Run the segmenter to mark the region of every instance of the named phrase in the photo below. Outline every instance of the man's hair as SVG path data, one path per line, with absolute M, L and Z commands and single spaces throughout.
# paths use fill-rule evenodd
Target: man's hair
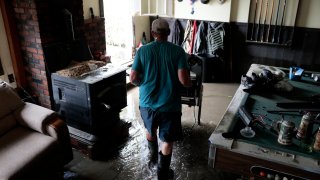
M 152 26 L 151 31 L 153 31 L 155 33 L 160 34 L 164 34 L 168 35 L 170 34 L 170 30 L 168 22 L 166 20 L 158 18 L 159 19 L 157 19 L 152 22 Z

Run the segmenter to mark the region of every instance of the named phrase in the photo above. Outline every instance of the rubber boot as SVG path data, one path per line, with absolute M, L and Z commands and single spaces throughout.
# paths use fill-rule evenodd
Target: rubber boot
M 164 156 L 160 150 L 159 155 L 159 159 L 158 166 L 157 170 L 158 180 L 166 180 L 173 179 L 174 173 L 172 169 L 170 169 L 171 158 L 172 154 L 165 155 Z
M 153 141 L 149 141 L 148 139 L 149 156 L 149 166 L 151 165 L 155 165 L 157 163 L 158 159 L 158 142 L 157 140 Z

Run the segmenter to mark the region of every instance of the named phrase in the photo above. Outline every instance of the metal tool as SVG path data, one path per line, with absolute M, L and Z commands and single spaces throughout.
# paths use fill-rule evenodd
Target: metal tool
M 277 105 L 278 107 L 285 108 L 300 108 L 298 109 L 307 108 L 311 109 L 314 108 L 318 108 L 316 109 L 320 108 L 320 102 L 318 101 L 295 101 L 293 102 L 278 102 Z
M 267 110 L 268 113 L 278 114 L 289 113 L 298 113 L 299 115 L 304 114 L 306 113 L 304 112 L 320 112 L 320 109 L 301 109 L 297 110 Z
M 239 109 L 239 115 L 242 120 L 246 126 L 251 126 L 252 123 L 254 118 L 251 113 L 249 113 L 245 107 L 246 106 L 241 106 Z

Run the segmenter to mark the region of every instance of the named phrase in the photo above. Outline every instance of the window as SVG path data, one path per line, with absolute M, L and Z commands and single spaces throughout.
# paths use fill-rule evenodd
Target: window
M 132 17 L 134 13 L 134 7 L 136 1 L 128 0 L 117 1 L 113 0 L 104 0 L 104 8 L 106 40 L 106 54 L 111 56 L 111 61 L 115 64 L 124 64 L 132 61 L 132 54 L 134 45 L 133 28 Z

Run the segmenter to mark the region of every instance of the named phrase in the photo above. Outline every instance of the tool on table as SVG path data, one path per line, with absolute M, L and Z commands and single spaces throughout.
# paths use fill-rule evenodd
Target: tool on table
M 320 82 L 320 74 L 318 74 L 312 73 L 311 76 L 312 80 L 313 79 L 315 80 L 313 81 Z
M 240 134 L 244 137 L 249 138 L 251 138 L 255 136 L 255 132 L 251 127 L 251 126 L 253 122 L 254 118 L 251 113 L 250 113 L 246 110 L 245 106 L 241 106 L 239 109 L 239 113 L 240 117 L 246 126 L 246 127 L 240 130 Z
M 304 69 L 303 69 L 299 67 L 290 67 L 289 75 L 289 79 L 292 80 L 301 80 L 302 74 L 304 73 Z
M 315 94 L 317 95 L 314 95 L 306 97 L 296 97 L 295 99 L 299 98 L 303 100 L 291 101 L 287 101 L 279 102 L 277 103 L 277 107 L 279 107 L 289 109 L 297 109 L 306 111 L 308 109 L 313 112 L 318 112 L 320 109 L 320 94 Z M 292 111 L 294 110 L 289 110 Z
M 298 113 L 297 115 L 301 116 L 301 114 L 305 114 L 307 112 L 312 112 L 314 113 L 319 112 L 320 115 L 320 109 L 300 109 L 298 110 L 267 110 L 268 113 L 277 114 L 281 114 L 290 113 L 290 115 L 292 115 L 291 113 Z
M 251 126 L 253 122 L 254 117 L 253 116 L 253 115 L 246 110 L 245 106 L 241 106 L 239 109 L 239 113 L 240 117 L 246 126 Z
M 267 123 L 263 121 L 263 119 L 261 115 L 257 116 L 253 115 L 253 113 L 249 112 L 246 108 L 245 106 L 241 106 L 238 111 L 240 117 L 243 122 L 243 123 L 247 126 L 240 130 L 240 134 L 244 137 L 248 138 L 252 138 L 255 136 L 255 132 L 252 128 L 253 126 L 257 124 L 270 131 L 274 131 L 272 125 L 268 125 Z
M 277 107 L 286 108 L 290 108 L 295 109 L 293 108 L 300 109 L 319 109 L 320 107 L 320 101 L 292 101 L 288 102 L 279 102 L 277 103 Z

